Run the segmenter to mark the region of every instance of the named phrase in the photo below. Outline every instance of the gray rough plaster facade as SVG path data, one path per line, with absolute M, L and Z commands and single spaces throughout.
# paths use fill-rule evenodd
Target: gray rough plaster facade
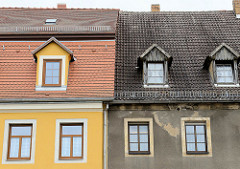
M 127 104 L 111 105 L 110 108 L 108 118 L 109 122 L 108 137 L 109 148 L 108 151 L 108 169 L 204 169 L 240 169 L 240 112 L 238 103 L 225 104 L 223 103 L 216 103 L 210 104 L 148 104 L 144 105 L 136 104 Z M 195 157 L 191 156 L 185 157 L 182 154 L 181 125 L 181 117 L 210 117 L 212 148 L 212 157 Z M 124 126 L 124 118 L 146 118 L 153 118 L 154 146 L 154 157 L 143 157 L 139 156 L 133 157 L 125 157 Z

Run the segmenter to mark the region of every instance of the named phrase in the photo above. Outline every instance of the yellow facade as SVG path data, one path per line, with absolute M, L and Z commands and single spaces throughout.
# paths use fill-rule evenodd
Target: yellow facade
M 31 110 L 31 107 L 30 110 L 21 110 L 23 111 L 15 110 L 8 110 L 4 112 L 0 110 L 0 135 L 1 133 L 0 141 L 0 145 L 3 145 L 4 138 L 3 137 L 4 134 L 5 120 L 15 120 L 13 119 L 21 120 L 32 119 L 36 120 L 36 130 L 35 155 L 34 164 L 4 164 L 0 163 L 0 168 L 3 169 L 102 169 L 103 163 L 103 114 L 101 111 L 91 112 L 91 109 L 80 111 L 73 110 L 75 111 L 71 112 L 72 111 L 56 110 L 47 111 L 41 110 Z M 88 119 L 87 130 L 87 163 L 55 163 L 54 159 L 55 157 L 55 150 L 56 120 L 59 119 Z M 0 152 L 3 152 L 3 148 L 4 147 L 0 146 Z M 2 153 L 0 153 L 0 158 L 2 161 Z
M 54 42 L 53 42 L 49 44 L 37 53 L 36 52 L 37 59 L 39 62 L 39 57 L 42 56 L 66 56 L 65 74 L 65 84 L 63 84 L 67 86 L 68 72 L 69 67 L 69 63 L 71 59 L 71 57 L 69 53 L 67 52 Z M 39 74 L 39 67 L 40 65 L 38 61 L 37 66 L 37 71 L 36 80 L 38 86 L 39 84 L 38 85 Z

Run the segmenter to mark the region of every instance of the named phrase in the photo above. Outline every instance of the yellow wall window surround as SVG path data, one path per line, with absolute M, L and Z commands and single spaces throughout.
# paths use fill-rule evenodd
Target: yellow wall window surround
M 73 55 L 73 52 L 67 48 L 56 39 L 57 38 L 52 37 L 46 42 L 40 46 L 32 52 L 37 63 L 36 84 L 36 91 L 65 91 L 67 88 L 68 70 L 70 61 L 74 61 L 75 59 Z

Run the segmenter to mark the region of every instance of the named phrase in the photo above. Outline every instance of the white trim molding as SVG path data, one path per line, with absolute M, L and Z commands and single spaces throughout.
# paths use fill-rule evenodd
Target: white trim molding
M 88 125 L 88 119 L 57 119 L 56 122 L 56 128 L 55 145 L 55 163 L 86 163 L 87 161 L 87 141 Z M 83 158 L 81 159 L 72 159 L 60 160 L 59 157 L 60 149 L 59 151 L 60 143 L 60 124 L 64 124 L 65 123 L 83 123 Z
M 182 118 L 181 119 L 181 128 L 182 146 L 182 156 L 185 157 L 212 157 L 212 148 L 211 135 L 210 118 L 211 117 L 184 117 Z M 189 122 L 192 123 L 205 123 L 206 128 L 206 132 L 207 150 L 207 154 L 187 154 L 186 149 L 186 139 L 185 124 Z
M 4 138 L 3 143 L 3 149 L 2 160 L 2 164 L 33 164 L 34 162 L 35 157 L 35 153 L 36 135 L 36 120 L 32 119 L 31 120 L 27 119 L 25 120 L 5 120 Z M 10 124 L 32 124 L 32 138 L 31 155 L 31 159 L 29 160 L 7 160 L 8 147 L 9 131 Z
M 58 110 L 81 109 L 103 109 L 103 107 L 102 102 L 96 103 L 91 103 L 85 102 L 87 103 L 72 103 L 66 104 L 68 103 L 57 104 L 53 103 L 53 104 L 18 104 L 0 104 L 0 110 L 40 110 L 38 109 L 45 110 L 49 110 L 51 109 Z
M 39 74 L 37 81 L 38 79 L 38 85 L 36 85 L 36 89 L 34 90 L 39 91 L 66 91 L 67 87 L 65 84 L 65 75 L 66 69 L 65 71 L 66 67 L 66 56 L 64 55 L 41 55 L 39 58 L 38 63 L 39 68 L 39 72 L 38 76 Z M 43 69 L 43 60 L 45 59 L 60 59 L 62 60 L 61 71 L 61 86 L 59 87 L 43 87 L 42 85 Z

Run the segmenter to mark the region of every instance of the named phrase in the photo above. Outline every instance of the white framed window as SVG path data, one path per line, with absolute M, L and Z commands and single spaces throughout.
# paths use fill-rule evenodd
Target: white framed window
M 149 62 L 151 63 L 147 63 L 147 83 L 148 85 L 155 84 L 163 84 L 164 82 L 164 64 L 162 63 L 153 63 Z
M 234 73 L 233 68 L 231 64 L 216 64 L 216 69 L 217 83 L 230 83 L 228 84 L 234 83 Z
M 88 120 L 86 119 L 57 119 L 56 122 L 56 127 L 55 148 L 55 163 L 86 163 L 87 161 L 87 124 Z
M 188 157 L 186 156 L 212 157 L 212 148 L 211 137 L 210 118 L 208 117 L 183 117 L 185 118 L 181 118 L 181 122 L 182 142 L 182 155 Z
M 143 68 L 144 74 L 143 72 L 144 78 L 144 87 L 147 88 L 159 88 L 159 87 L 163 88 L 167 88 L 169 87 L 167 78 L 168 74 L 167 61 L 159 62 L 150 62 L 146 61 L 142 64 L 144 65 L 144 70 Z
M 145 156 L 148 157 L 152 157 L 154 156 L 154 152 L 153 125 L 153 119 L 151 118 L 125 118 L 124 121 L 125 144 L 125 157 L 141 157 Z
M 48 55 L 46 56 L 40 56 L 39 59 L 39 75 L 37 81 L 38 79 L 38 86 L 36 86 L 36 91 L 66 91 L 67 87 L 65 84 L 65 80 L 66 64 L 66 57 L 65 55 L 61 56 L 53 55 L 52 56 Z M 59 73 L 54 69 L 51 71 L 52 75 L 46 75 L 47 72 L 51 72 L 47 69 L 47 63 L 51 63 L 51 62 L 55 63 L 56 62 L 58 62 L 60 67 L 57 69 L 61 71 Z M 57 77 L 57 82 L 55 83 L 51 82 L 50 84 L 48 81 L 45 80 L 49 77 L 53 79 L 55 78 L 53 77 Z M 55 74 L 53 74 L 54 70 L 55 70 Z M 53 62 L 54 60 L 55 62 Z
M 34 163 L 35 151 L 36 131 L 36 120 L 6 120 L 5 122 L 4 137 L 3 150 L 2 163 L 5 164 L 21 164 Z

